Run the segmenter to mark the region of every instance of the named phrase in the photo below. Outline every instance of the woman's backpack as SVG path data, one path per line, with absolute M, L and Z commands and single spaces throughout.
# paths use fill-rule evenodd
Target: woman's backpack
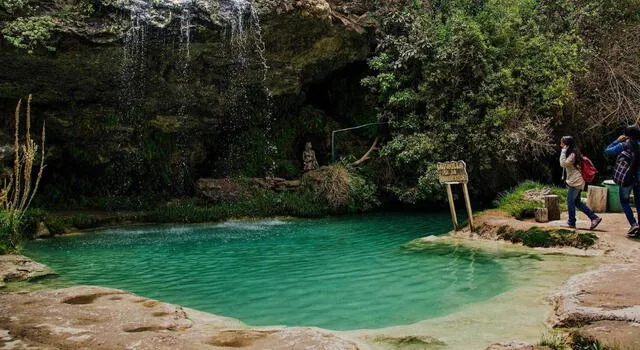
M 593 182 L 594 179 L 597 173 L 598 172 L 593 163 L 589 158 L 583 155 L 582 156 L 582 160 L 580 166 L 580 168 L 581 174 L 585 182 L 589 183 Z
M 617 156 L 615 165 L 614 170 L 614 175 L 613 179 L 615 183 L 619 185 L 624 187 L 629 186 L 633 183 L 635 179 L 636 157 L 636 147 L 632 147 L 627 141 L 623 147 L 623 151 Z

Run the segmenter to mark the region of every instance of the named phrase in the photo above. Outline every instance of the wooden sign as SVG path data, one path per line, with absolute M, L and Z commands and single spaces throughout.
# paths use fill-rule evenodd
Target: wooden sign
M 448 162 L 437 163 L 437 168 L 439 177 L 439 181 L 441 184 L 468 183 L 468 175 L 466 169 L 466 165 L 464 161 L 450 161 Z
M 472 212 L 469 195 L 467 187 L 468 179 L 468 175 L 466 169 L 466 165 L 464 161 L 451 161 L 447 162 L 437 163 L 437 167 L 439 178 L 439 182 L 446 185 L 452 223 L 456 232 L 459 228 L 453 198 L 451 187 L 451 184 L 462 184 L 466 209 L 467 211 L 470 230 L 474 231 L 473 213 Z

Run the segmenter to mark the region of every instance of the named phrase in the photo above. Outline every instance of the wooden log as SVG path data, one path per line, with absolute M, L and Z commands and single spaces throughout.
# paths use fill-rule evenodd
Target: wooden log
M 560 220 L 560 216 L 559 197 L 556 195 L 546 195 L 545 198 L 545 208 L 547 209 L 548 213 L 548 219 L 549 221 Z
M 587 199 L 587 206 L 592 209 L 593 212 L 599 213 L 606 212 L 607 204 L 607 195 L 608 191 L 606 187 L 593 186 L 589 186 L 588 190 Z
M 545 223 L 549 221 L 548 216 L 548 212 L 547 208 L 535 208 L 535 218 L 536 222 Z
M 452 223 L 455 231 L 457 231 L 459 227 L 457 220 L 457 217 L 453 200 L 453 197 L 451 188 L 451 184 L 446 183 L 446 186 L 449 204 Z
M 470 197 L 468 191 L 467 184 L 463 182 L 463 190 L 465 202 L 468 218 L 470 229 L 472 232 L 475 231 L 474 223 L 473 218 L 473 213 L 471 207 L 470 201 Z

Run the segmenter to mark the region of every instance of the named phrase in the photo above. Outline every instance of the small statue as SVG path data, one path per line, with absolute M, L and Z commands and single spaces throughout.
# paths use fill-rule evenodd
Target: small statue
M 319 165 L 316 159 L 315 153 L 313 149 L 312 150 L 312 146 L 311 142 L 307 142 L 305 146 L 305 149 L 303 153 L 303 166 L 304 164 L 303 171 L 305 172 L 317 169 L 319 168 Z

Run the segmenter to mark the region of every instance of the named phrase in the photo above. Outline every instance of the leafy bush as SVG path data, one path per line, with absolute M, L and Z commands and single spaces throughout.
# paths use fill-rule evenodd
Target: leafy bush
M 356 175 L 352 175 L 350 184 L 349 185 L 349 195 L 348 212 L 363 212 L 371 210 L 379 206 L 380 202 L 377 196 L 377 188 L 374 183 L 368 182 L 365 178 Z
M 29 53 L 33 53 L 38 46 L 43 46 L 52 51 L 56 50 L 51 44 L 52 33 L 56 27 L 56 24 L 51 16 L 37 16 L 33 17 L 20 17 L 10 23 L 1 31 L 7 41 L 18 48 L 26 49 Z
M 0 0 L 0 9 L 2 9 L 11 14 L 22 10 L 32 1 L 28 0 Z
M 399 1 L 378 11 L 381 24 L 379 52 L 368 62 L 374 74 L 362 80 L 379 98 L 379 119 L 391 122 L 392 138 L 380 152 L 393 159 L 400 173 L 399 180 L 414 179 L 398 185 L 413 187 L 418 179 L 428 173 L 434 162 L 460 159 L 466 161 L 473 180 L 482 186 L 474 186 L 487 194 L 514 182 L 525 172 L 538 173 L 526 167 L 542 167 L 532 159 L 544 159 L 553 149 L 550 126 L 552 119 L 573 96 L 571 81 L 575 74 L 583 69 L 583 63 L 579 55 L 581 40 L 570 27 L 552 26 L 555 12 L 561 10 L 536 1 L 481 0 L 477 1 L 433 1 L 427 2 Z M 427 176 L 428 184 L 437 185 L 436 179 Z
M 572 349 L 577 350 L 615 350 L 610 348 L 603 345 L 597 340 L 584 337 L 578 334 L 572 334 Z

